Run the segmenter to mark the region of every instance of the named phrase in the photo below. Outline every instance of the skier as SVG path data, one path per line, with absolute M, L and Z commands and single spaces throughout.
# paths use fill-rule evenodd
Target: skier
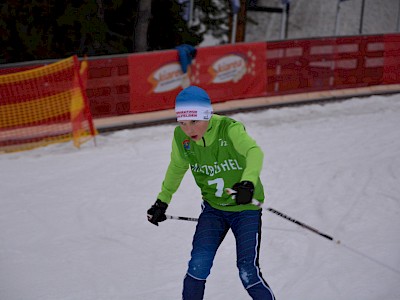
M 263 152 L 256 143 L 246 132 L 243 124 L 227 117 L 213 114 L 210 97 L 204 90 L 196 86 L 189 86 L 181 91 L 176 97 L 175 110 L 179 124 L 175 129 L 172 145 L 171 159 L 159 194 L 156 201 L 147 212 L 148 221 L 156 225 L 166 219 L 165 213 L 173 195 L 177 190 L 187 170 L 190 166 L 195 180 L 201 191 L 203 200 L 201 212 L 193 239 L 191 257 L 183 283 L 183 290 L 182 295 L 184 300 L 192 300 L 203 299 L 206 280 L 210 272 L 216 252 L 230 228 L 236 239 L 237 264 L 239 275 L 243 285 L 252 299 L 275 299 L 272 290 L 262 276 L 259 266 L 259 256 L 261 233 L 261 208 L 251 204 L 253 198 L 260 202 L 264 201 L 263 187 L 259 177 L 263 163 Z M 236 193 L 234 198 L 226 192 L 225 188 L 232 188 Z

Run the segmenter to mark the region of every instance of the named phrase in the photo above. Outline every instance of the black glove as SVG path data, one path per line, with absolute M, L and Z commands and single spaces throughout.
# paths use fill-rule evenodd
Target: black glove
M 242 181 L 236 184 L 231 188 L 237 192 L 235 195 L 235 200 L 238 205 L 243 204 L 249 204 L 252 200 L 254 192 L 254 186 L 252 182 L 248 181 Z
M 157 226 L 158 226 L 158 222 L 161 222 L 166 220 L 166 216 L 165 213 L 168 206 L 169 205 L 165 203 L 158 199 L 157 200 L 154 205 L 152 205 L 150 209 L 147 212 L 148 221 L 153 224 Z

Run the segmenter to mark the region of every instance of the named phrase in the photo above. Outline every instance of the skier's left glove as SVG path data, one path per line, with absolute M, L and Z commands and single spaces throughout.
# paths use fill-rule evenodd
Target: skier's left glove
M 236 191 L 235 198 L 235 200 L 238 205 L 243 204 L 249 204 L 252 200 L 254 192 L 254 185 L 252 182 L 248 181 L 242 181 L 236 184 L 231 188 Z
M 157 226 L 158 226 L 158 223 L 166 220 L 166 216 L 165 213 L 168 206 L 169 205 L 165 203 L 158 199 L 157 200 L 154 205 L 153 204 L 149 210 L 148 208 L 147 215 L 148 221 L 153 224 Z

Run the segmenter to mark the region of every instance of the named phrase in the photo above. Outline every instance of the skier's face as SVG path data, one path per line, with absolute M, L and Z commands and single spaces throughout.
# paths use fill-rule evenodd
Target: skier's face
M 188 135 L 192 140 L 196 141 L 200 140 L 204 135 L 207 129 L 208 125 L 208 121 L 190 120 L 186 120 L 188 121 L 180 121 L 179 123 L 181 128 L 187 136 Z

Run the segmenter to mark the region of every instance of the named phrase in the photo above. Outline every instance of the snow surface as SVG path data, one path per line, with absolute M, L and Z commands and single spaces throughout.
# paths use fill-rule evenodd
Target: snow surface
M 0 300 L 137 300 L 180 299 L 182 283 L 190 253 L 195 222 L 168 220 L 156 227 L 146 221 L 146 210 L 155 202 L 169 159 L 173 124 L 117 132 L 97 137 L 97 148 L 90 142 L 78 151 L 68 143 L 55 145 L 26 152 L 0 155 Z M 354 99 L 330 104 L 274 109 L 232 116 L 245 123 L 248 131 L 266 152 L 262 176 L 268 197 L 265 205 L 274 208 L 341 241 L 337 244 L 267 211 L 263 215 L 263 237 L 260 260 L 261 270 L 279 300 L 381 299 L 390 300 L 400 299 L 400 95 Z M 241 285 L 235 263 L 235 246 L 233 236 L 229 233 L 217 254 L 212 272 L 207 282 L 205 299 L 250 299 Z M 200 193 L 189 172 L 168 209 L 169 214 L 196 217 L 200 211 Z

